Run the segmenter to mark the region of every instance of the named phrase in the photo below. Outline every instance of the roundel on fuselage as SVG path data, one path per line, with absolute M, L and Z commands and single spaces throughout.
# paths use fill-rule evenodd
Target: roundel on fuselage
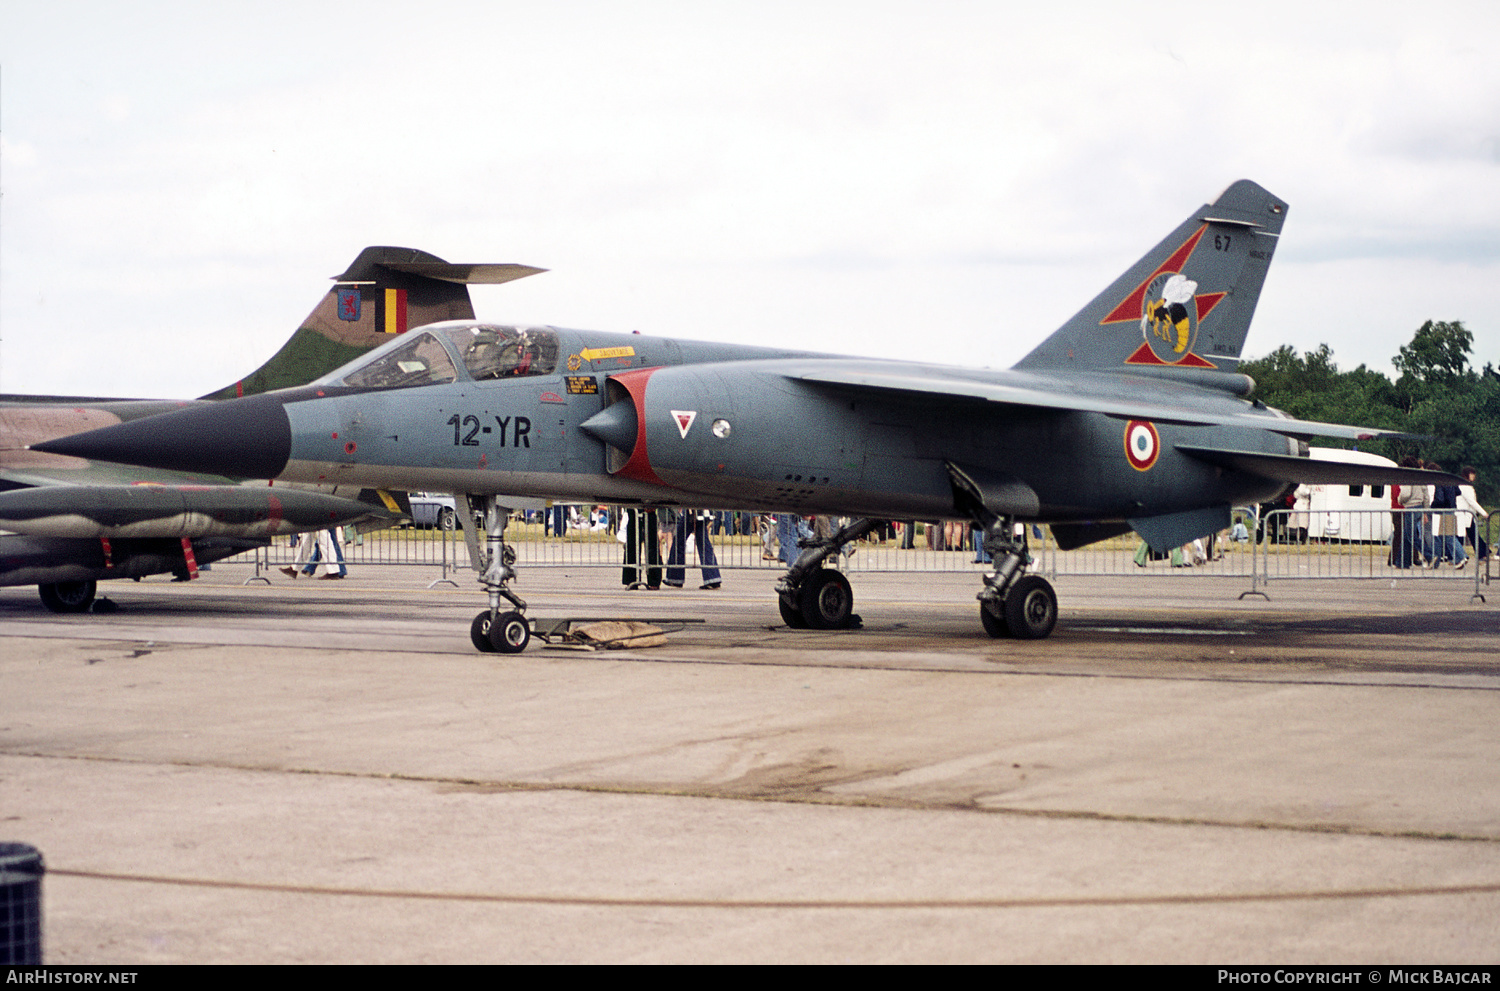
M 1150 421 L 1131 420 L 1126 425 L 1124 435 L 1124 444 L 1127 457 L 1132 467 L 1139 471 L 1149 470 L 1156 462 L 1160 449 L 1160 440 L 1156 429 Z

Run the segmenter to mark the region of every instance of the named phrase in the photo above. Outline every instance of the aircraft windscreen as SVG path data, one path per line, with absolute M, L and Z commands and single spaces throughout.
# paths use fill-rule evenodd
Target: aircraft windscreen
M 556 334 L 548 328 L 522 328 L 488 325 L 467 325 L 444 330 L 447 337 L 461 357 L 471 378 L 477 381 L 514 377 L 549 375 L 555 371 L 559 347 Z
M 403 388 L 452 382 L 457 378 L 456 368 L 440 341 L 432 333 L 424 333 L 399 348 L 383 353 L 380 357 L 344 377 L 344 385 L 367 388 Z

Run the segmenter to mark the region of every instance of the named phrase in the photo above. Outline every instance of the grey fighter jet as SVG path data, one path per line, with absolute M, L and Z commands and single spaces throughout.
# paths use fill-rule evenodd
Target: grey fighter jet
M 247 485 L 215 474 L 169 471 L 94 462 L 28 450 L 26 446 L 98 426 L 138 420 L 160 413 L 307 383 L 389 341 L 419 323 L 474 317 L 466 283 L 503 283 L 541 270 L 517 265 L 451 265 L 428 253 L 403 248 L 369 247 L 348 266 L 278 353 L 252 374 L 197 401 L 146 400 L 0 395 L 0 585 L 37 584 L 43 603 L 57 612 L 84 611 L 95 602 L 98 580 L 170 573 L 184 579 L 195 577 L 198 567 L 268 542 L 274 536 L 344 525 L 369 530 L 405 517 L 404 495 L 363 487 Z
M 1002 371 L 465 320 L 439 322 L 412 332 L 306 386 L 182 410 L 34 446 L 53 453 L 249 478 L 453 492 L 483 526 L 464 529 L 490 607 L 475 618 L 470 634 L 479 650 L 520 651 L 530 638 L 524 603 L 511 589 L 514 556 L 504 544 L 508 500 L 520 497 L 858 516 L 829 539 L 808 543 L 775 589 L 781 614 L 791 627 L 838 628 L 851 624 L 853 593 L 841 572 L 821 566 L 840 546 L 887 518 L 965 518 L 981 529 L 995 565 L 978 593 L 980 621 L 990 636 L 1046 637 L 1058 618 L 1055 593 L 1041 576 L 1026 575 L 1026 549 L 1014 536 L 1016 523 L 1048 522 L 1060 547 L 1071 549 L 1134 530 L 1162 551 L 1229 525 L 1231 505 L 1272 500 L 1298 482 L 1432 483 L 1435 473 L 1308 460 L 1308 437 L 1367 438 L 1387 431 L 1299 421 L 1248 399 L 1255 383 L 1237 371 L 1241 349 L 1286 216 L 1286 204 L 1253 182 L 1239 181 L 1199 209 L 1013 368 Z

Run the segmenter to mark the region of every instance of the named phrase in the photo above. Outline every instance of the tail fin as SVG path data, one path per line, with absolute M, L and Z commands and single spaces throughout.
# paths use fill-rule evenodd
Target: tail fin
M 201 398 L 224 399 L 306 384 L 413 327 L 447 319 L 474 319 L 467 284 L 501 284 L 546 270 L 516 264 L 454 264 L 417 249 L 375 246 L 365 248 L 343 274 L 333 277 L 335 283 L 290 339 L 270 360 L 245 378 Z
M 1094 300 L 1016 365 L 1015 369 L 1101 371 L 1196 369 L 1235 372 L 1251 321 L 1287 211 L 1287 205 L 1253 182 L 1241 180 L 1228 187 L 1213 203 L 1204 205 Z

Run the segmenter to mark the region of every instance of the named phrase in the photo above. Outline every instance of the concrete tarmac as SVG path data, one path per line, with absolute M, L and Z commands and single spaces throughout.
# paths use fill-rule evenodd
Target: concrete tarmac
M 1472 581 L 1273 583 L 1270 602 L 1236 599 L 1245 582 L 1172 576 L 1058 580 L 1063 618 L 1046 642 L 989 641 L 979 629 L 974 575 L 855 575 L 860 631 L 790 631 L 780 625 L 767 572 L 727 572 L 721 591 L 623 592 L 617 570 L 528 569 L 517 587 L 535 617 L 610 616 L 692 619 L 658 648 L 582 654 L 533 646 L 518 657 L 476 653 L 467 626 L 484 602 L 469 577 L 429 591 L 430 569 L 361 567 L 347 580 L 242 585 L 250 570 L 222 564 L 193 583 L 107 583 L 117 613 L 60 617 L 43 611 L 32 588 L 0 590 L 0 839 L 33 843 L 47 858 L 45 938 L 48 963 L 288 962 L 866 962 L 1495 963 L 1500 956 L 1500 615 L 1495 604 L 1471 604 Z

